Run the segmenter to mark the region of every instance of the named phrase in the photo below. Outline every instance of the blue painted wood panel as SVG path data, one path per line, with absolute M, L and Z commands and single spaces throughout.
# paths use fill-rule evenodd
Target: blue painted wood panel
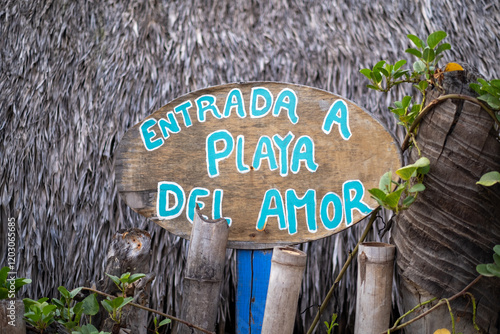
M 236 322 L 238 334 L 260 334 L 261 332 L 269 281 L 272 254 L 272 250 L 237 250 L 237 274 L 238 276 L 236 302 Z

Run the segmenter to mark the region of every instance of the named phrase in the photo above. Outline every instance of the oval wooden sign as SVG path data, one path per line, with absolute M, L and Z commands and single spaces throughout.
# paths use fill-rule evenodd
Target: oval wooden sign
M 376 120 L 350 101 L 325 91 L 305 86 L 267 82 L 222 85 L 193 92 L 172 101 L 126 132 L 120 143 L 116 159 L 116 174 L 119 192 L 130 207 L 169 231 L 184 238 L 189 238 L 196 204 L 208 218 L 227 218 L 230 225 L 229 247 L 247 249 L 269 248 L 278 245 L 300 243 L 329 236 L 353 225 L 371 212 L 377 205 L 366 190 L 377 186 L 382 175 L 401 166 L 400 150 L 394 139 Z

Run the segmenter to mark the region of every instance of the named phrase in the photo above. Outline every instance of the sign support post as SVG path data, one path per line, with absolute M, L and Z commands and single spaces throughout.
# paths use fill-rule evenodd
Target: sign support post
M 237 284 L 236 307 L 236 318 L 237 334 L 257 334 L 261 333 L 264 315 L 267 294 L 271 267 L 272 249 L 266 250 L 237 250 Z

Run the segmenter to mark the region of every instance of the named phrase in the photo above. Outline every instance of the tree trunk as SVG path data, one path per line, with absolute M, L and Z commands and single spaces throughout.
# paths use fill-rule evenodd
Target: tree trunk
M 130 272 L 131 274 L 140 273 L 146 274 L 146 276 L 133 283 L 126 292 L 128 297 L 134 297 L 133 302 L 144 306 L 149 306 L 149 295 L 151 284 L 155 277 L 155 273 L 149 273 L 149 269 L 151 242 L 151 235 L 146 231 L 133 228 L 134 229 L 121 230 L 116 233 L 108 249 L 105 273 L 119 277 L 126 272 Z M 123 308 L 121 326 L 129 329 L 132 333 L 143 334 L 147 334 L 147 328 L 148 312 L 128 305 Z M 116 324 L 109 317 L 102 305 L 98 314 L 92 318 L 92 322 L 99 330 L 111 332 Z M 99 283 L 98 288 L 99 290 L 112 295 L 117 295 L 119 290 L 113 281 L 105 275 Z M 100 295 L 98 297 L 99 302 L 103 299 Z
M 500 146 L 493 119 L 476 104 L 462 100 L 447 100 L 433 108 L 420 125 L 417 141 L 423 156 L 429 158 L 431 165 L 430 173 L 426 176 L 424 182 L 426 189 L 411 207 L 397 216 L 392 236 L 398 250 L 396 267 L 399 280 L 400 306 L 404 312 L 433 297 L 446 298 L 458 293 L 478 276 L 476 264 L 493 262 L 493 246 L 500 243 L 500 186 L 484 187 L 476 184 L 482 175 L 493 170 L 500 170 Z M 477 302 L 477 322 L 482 331 L 499 334 L 500 292 L 500 279 L 483 277 L 470 290 Z M 440 328 L 451 328 L 450 314 L 446 306 L 442 307 L 407 328 L 407 333 L 431 333 Z M 468 298 L 462 296 L 451 303 L 458 332 L 475 333 L 472 323 L 472 304 Z M 468 72 L 450 72 L 445 75 L 443 86 L 446 94 L 462 94 L 474 96 L 467 85 L 476 79 Z M 428 102 L 442 93 L 435 89 L 429 93 Z M 410 155 L 410 164 L 418 158 L 417 149 L 413 149 Z

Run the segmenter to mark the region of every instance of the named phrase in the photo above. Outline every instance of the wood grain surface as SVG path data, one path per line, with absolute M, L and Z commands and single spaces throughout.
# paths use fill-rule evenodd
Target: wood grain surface
M 386 171 L 399 169 L 401 162 L 399 148 L 392 136 L 371 116 L 351 102 L 331 93 L 310 87 L 269 82 L 222 85 L 193 92 L 174 100 L 128 130 L 120 142 L 116 159 L 116 177 L 120 194 L 132 209 L 173 233 L 188 239 L 192 226 L 186 216 L 186 208 L 174 219 L 160 219 L 158 211 L 159 182 L 172 182 L 182 188 L 187 203 L 193 188 L 204 188 L 209 195 L 197 199 L 204 214 L 213 219 L 212 208 L 216 190 L 222 190 L 222 216 L 231 218 L 228 247 L 247 249 L 269 248 L 275 245 L 299 243 L 326 237 L 353 225 L 368 214 L 356 208 L 345 210 L 335 204 L 335 198 L 340 199 L 343 207 L 346 201 L 356 202 L 354 198 L 359 191 L 343 189 L 344 182 L 351 181 L 364 187 L 362 202 L 373 210 L 377 205 L 366 190 L 377 186 L 380 178 Z M 306 208 L 287 209 L 287 190 L 299 198 L 308 193 L 316 202 L 313 208 L 317 227 L 306 222 Z M 265 205 L 274 216 L 269 216 L 259 229 L 257 225 L 266 192 L 271 189 L 282 196 L 286 222 L 280 226 L 276 197 Z M 337 195 L 329 195 L 328 219 L 333 220 L 343 214 L 340 224 L 324 223 L 321 217 L 321 203 L 325 195 L 330 192 Z M 273 96 L 268 114 L 258 118 L 251 115 L 265 111 L 266 104 L 263 97 L 256 98 L 255 92 L 267 91 Z M 218 167 L 218 175 L 209 175 L 207 152 L 210 146 L 220 159 L 211 161 L 210 165 Z M 160 118 L 179 126 L 165 138 L 159 126 Z M 280 149 L 273 139 L 275 135 L 285 139 L 291 133 L 293 138 L 287 149 Z M 289 91 L 294 91 L 297 100 L 295 112 L 289 112 L 289 108 L 273 109 L 279 100 L 284 106 L 292 104 L 293 97 Z M 219 131 L 225 132 L 226 140 L 210 141 L 211 135 Z M 339 121 L 331 123 L 331 132 L 323 130 L 326 116 Z M 215 98 L 216 111 L 209 110 L 208 102 L 196 102 Z M 342 122 L 343 111 L 336 107 L 346 105 L 349 121 Z M 238 169 L 237 152 L 241 152 L 240 161 L 249 171 Z M 231 154 L 223 155 L 231 140 L 235 146 Z M 146 147 L 145 142 L 162 144 L 150 151 Z M 296 233 L 291 222 L 294 210 L 297 214 Z M 238 150 L 238 136 L 244 139 L 243 151 Z M 176 200 L 170 195 L 168 208 L 175 206 Z M 233 90 L 238 89 L 243 99 L 243 104 Z M 151 137 L 145 140 L 141 134 L 141 124 L 145 135 Z M 351 222 L 346 224 L 346 214 L 352 216 Z M 191 108 L 184 108 L 184 103 L 190 104 Z M 350 134 L 344 127 L 348 122 Z M 308 201 L 307 207 L 315 203 Z M 206 108 L 207 112 L 197 112 Z

